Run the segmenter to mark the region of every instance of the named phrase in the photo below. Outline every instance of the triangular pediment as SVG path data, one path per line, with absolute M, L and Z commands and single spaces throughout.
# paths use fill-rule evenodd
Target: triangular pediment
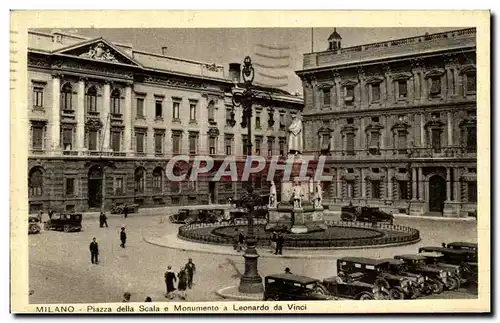
M 111 43 L 102 38 L 95 39 L 72 45 L 55 51 L 54 54 L 73 56 L 93 60 L 137 66 L 141 66 L 140 64 L 124 52 Z

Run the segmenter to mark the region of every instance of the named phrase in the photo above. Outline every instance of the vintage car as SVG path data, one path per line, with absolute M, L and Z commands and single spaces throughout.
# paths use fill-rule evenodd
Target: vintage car
M 196 223 L 214 223 L 218 221 L 223 221 L 225 214 L 225 209 L 180 209 L 176 214 L 169 216 L 169 221 L 173 223 L 187 224 Z
M 188 224 L 196 222 L 198 218 L 199 210 L 181 209 L 178 212 L 170 216 L 169 215 L 169 220 L 171 223 L 184 224 Z
M 458 265 L 461 267 L 461 278 L 471 282 L 477 283 L 478 275 L 478 270 L 477 255 L 474 253 L 472 253 L 468 250 L 463 250 L 450 248 L 436 247 L 419 247 L 419 253 L 436 252 L 441 253 L 443 256 L 439 260 L 439 262 L 447 264 Z
M 410 276 L 390 273 L 390 261 L 387 259 L 374 259 L 358 257 L 344 257 L 337 260 L 337 269 L 338 275 L 343 272 L 342 276 L 357 273 L 363 273 L 357 279 L 358 281 L 369 284 L 388 291 L 390 299 L 398 299 L 418 297 L 421 292 L 417 276 L 412 275 Z
M 239 209 L 241 210 L 235 210 L 230 212 L 230 216 L 231 220 L 238 219 L 246 219 L 248 214 L 247 211 L 243 210 Z M 255 209 L 253 213 L 254 214 L 254 218 L 261 218 L 266 219 L 268 215 L 268 211 L 267 209 L 259 208 L 260 209 Z
M 36 234 L 40 232 L 41 230 L 40 221 L 38 216 L 29 216 L 28 222 L 29 222 L 28 234 Z
M 447 264 L 443 262 L 444 256 L 442 253 L 436 252 L 423 252 L 418 254 L 425 257 L 426 257 L 426 264 L 428 265 L 437 267 L 450 272 L 452 276 L 456 278 L 459 283 L 458 289 L 463 282 L 464 284 L 467 280 L 464 278 L 462 276 L 461 266 L 452 264 Z
M 411 282 L 413 289 L 413 295 L 404 295 L 407 297 L 417 298 L 423 294 L 427 295 L 432 293 L 432 287 L 429 283 L 427 278 L 420 274 L 410 272 L 407 265 L 404 261 L 395 259 L 386 259 L 389 263 L 388 272 L 395 275 L 407 277 Z M 399 288 L 396 289 L 400 292 L 402 291 Z
M 285 274 L 279 274 L 266 276 L 264 280 L 265 282 L 264 300 L 269 301 L 296 300 L 330 300 L 335 299 L 331 296 L 325 294 L 323 289 L 319 289 L 320 281 L 317 279 L 305 276 L 283 273 Z
M 478 247 L 478 243 L 462 242 L 454 242 L 446 244 L 446 247 L 455 250 L 462 250 L 467 251 L 473 256 L 475 256 L 475 261 L 477 262 Z
M 403 260 L 407 265 L 409 272 L 422 274 L 424 276 L 433 284 L 432 287 L 433 293 L 439 294 L 443 291 L 445 287 L 449 290 L 457 289 L 460 285 L 459 279 L 457 279 L 452 271 L 433 265 L 427 264 L 427 257 L 417 254 L 408 254 L 406 255 L 398 255 L 393 258 L 396 259 Z
M 360 281 L 364 274 L 359 272 L 348 274 L 339 271 L 338 276 L 329 277 L 324 279 L 321 285 L 317 287 L 318 291 L 327 295 L 331 295 L 338 298 L 360 300 L 389 299 L 387 290 L 382 297 L 381 291 L 382 287 L 377 285 Z
M 367 207 L 345 206 L 341 208 L 341 221 L 351 221 L 376 222 L 387 222 L 393 225 L 394 219 L 392 214 L 382 211 L 377 207 Z
M 48 231 L 49 230 L 63 230 L 64 232 L 81 231 L 82 229 L 82 214 L 78 213 L 53 213 L 52 218 L 44 223 L 44 230 Z
M 125 208 L 125 206 L 127 210 L 127 214 L 136 213 L 137 213 L 139 209 L 139 205 L 137 204 L 129 204 L 125 203 L 127 204 L 122 204 L 114 205 L 111 210 L 111 214 L 124 214 Z

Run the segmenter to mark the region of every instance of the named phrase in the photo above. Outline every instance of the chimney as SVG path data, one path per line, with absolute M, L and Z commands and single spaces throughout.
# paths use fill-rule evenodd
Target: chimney
M 163 46 L 161 49 L 162 55 L 167 55 L 167 51 L 168 47 L 167 46 Z
M 231 80 L 235 83 L 239 84 L 240 83 L 241 71 L 241 64 L 239 63 L 230 63 L 229 66 L 229 76 Z

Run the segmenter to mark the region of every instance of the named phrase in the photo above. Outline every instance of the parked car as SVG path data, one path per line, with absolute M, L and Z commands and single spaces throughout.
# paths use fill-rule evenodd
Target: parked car
M 331 295 L 335 297 L 348 299 L 361 300 L 368 300 L 389 298 L 387 290 L 384 296 L 380 296 L 381 294 L 382 286 L 374 285 L 374 284 L 361 281 L 364 274 L 360 272 L 347 274 L 343 272 L 339 272 L 337 276 L 329 277 L 324 279 L 321 285 L 318 286 L 318 291 L 326 295 Z
M 468 251 L 471 255 L 472 258 L 469 260 L 474 260 L 477 262 L 478 247 L 478 243 L 462 242 L 453 242 L 447 244 L 446 247 L 455 250 L 459 250 Z
M 246 219 L 248 214 L 246 211 L 242 210 L 236 210 L 230 212 L 230 216 L 231 220 L 238 219 Z M 254 210 L 254 218 L 260 218 L 267 219 L 268 215 L 268 210 L 259 208 Z
M 41 230 L 41 228 L 39 218 L 38 216 L 29 216 L 28 223 L 29 223 L 28 234 L 36 234 L 40 232 Z
M 82 231 L 82 213 L 54 213 L 51 219 L 44 223 L 44 230 L 62 230 L 65 232 Z
M 436 252 L 423 252 L 418 254 L 425 257 L 426 257 L 426 264 L 431 266 L 435 266 L 442 269 L 450 272 L 452 276 L 456 278 L 459 282 L 459 286 L 457 286 L 457 290 L 460 286 L 460 284 L 467 282 L 466 278 L 462 277 L 462 273 L 461 266 L 452 264 L 447 264 L 443 262 L 444 256 L 442 253 Z
M 422 274 L 424 276 L 428 278 L 433 285 L 432 286 L 433 292 L 438 294 L 442 292 L 445 287 L 450 290 L 457 289 L 460 283 L 455 277 L 451 271 L 438 267 L 434 265 L 428 265 L 426 262 L 427 257 L 417 254 L 410 254 L 406 255 L 398 255 L 393 258 L 403 260 L 407 264 L 409 272 Z
M 413 298 L 417 298 L 424 294 L 431 294 L 432 290 L 431 286 L 428 282 L 428 279 L 422 275 L 418 273 L 413 273 L 408 270 L 408 267 L 404 261 L 395 259 L 388 259 L 389 263 L 389 267 L 388 268 L 390 273 L 397 275 L 407 277 L 411 281 L 413 293 L 412 295 L 407 295 Z
M 198 218 L 199 210 L 181 209 L 178 212 L 170 216 L 169 217 L 169 221 L 173 223 L 182 224 L 188 224 L 196 222 Z
M 111 214 L 124 214 L 125 207 L 127 207 L 127 214 L 136 213 L 137 213 L 139 209 L 139 205 L 137 204 L 120 204 L 112 207 L 111 212 Z
M 264 300 L 269 301 L 309 300 L 330 300 L 334 299 L 331 295 L 325 295 L 318 287 L 320 284 L 320 280 L 310 277 L 284 273 L 286 274 L 279 274 L 266 276 L 264 280 L 265 282 Z
M 419 247 L 419 253 L 428 252 L 437 252 L 442 254 L 443 256 L 439 261 L 443 263 L 450 264 L 459 265 L 461 268 L 461 277 L 468 281 L 477 283 L 478 277 L 478 271 L 477 254 L 472 253 L 468 250 L 462 250 L 450 248 L 436 247 Z
M 393 224 L 394 220 L 394 216 L 392 214 L 382 211 L 377 207 L 367 207 L 345 206 L 341 208 L 341 219 L 344 221 L 351 221 L 376 222 L 387 222 Z
M 400 299 L 418 296 L 420 292 L 418 285 L 412 283 L 414 276 L 410 277 L 405 275 L 395 274 L 391 273 L 390 268 L 390 260 L 386 259 L 376 259 L 357 257 L 344 257 L 337 260 L 337 271 L 339 275 L 341 272 L 345 275 L 356 273 L 362 273 L 362 275 L 356 278 L 358 281 L 372 285 L 387 290 L 391 299 Z

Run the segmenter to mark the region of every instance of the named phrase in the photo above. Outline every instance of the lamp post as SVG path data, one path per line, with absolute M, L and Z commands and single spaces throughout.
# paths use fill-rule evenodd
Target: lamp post
M 255 237 L 254 228 L 254 211 L 263 205 L 261 197 L 253 191 L 252 179 L 248 178 L 246 192 L 241 201 L 242 206 L 247 210 L 247 247 L 243 256 L 245 260 L 245 270 L 240 282 L 239 289 L 240 293 L 263 293 L 262 279 L 258 272 L 258 260 L 259 256 L 255 247 L 257 241 Z M 252 152 L 252 108 L 254 103 L 258 100 L 272 100 L 271 95 L 266 92 L 255 90 L 252 84 L 254 77 L 254 70 L 251 63 L 251 59 L 248 55 L 244 60 L 242 75 L 244 82 L 243 91 L 234 92 L 232 100 L 233 108 L 242 106 L 243 110 L 243 115 L 241 125 L 243 128 L 247 127 L 246 157 L 251 156 Z M 232 116 L 234 119 L 234 110 Z

